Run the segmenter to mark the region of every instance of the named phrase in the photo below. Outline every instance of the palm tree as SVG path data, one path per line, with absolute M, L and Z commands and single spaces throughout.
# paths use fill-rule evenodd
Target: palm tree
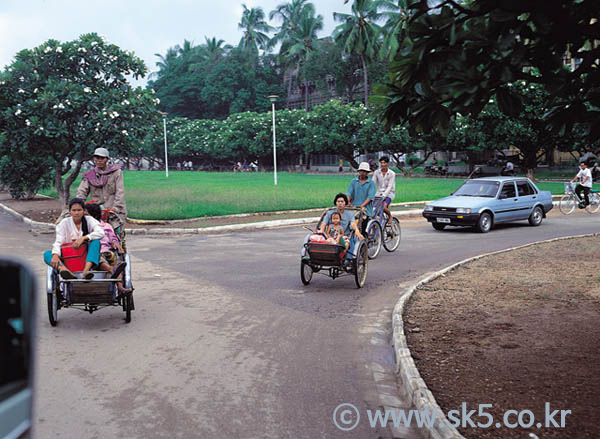
M 155 77 L 159 78 L 165 76 L 173 70 L 175 66 L 175 61 L 178 55 L 178 51 L 175 47 L 170 47 L 167 51 L 166 55 L 164 56 L 158 53 L 154 53 L 159 59 L 159 61 L 155 63 L 159 70 L 158 72 L 153 72 L 149 75 L 149 79 L 153 79 Z
M 383 31 L 384 37 L 381 48 L 380 57 L 383 59 L 387 57 L 390 61 L 394 58 L 404 37 L 404 29 L 409 16 L 407 5 L 407 0 L 396 0 L 396 2 L 387 0 L 382 2 L 382 6 L 385 11 L 384 14 L 387 18 L 385 25 L 383 27 Z
M 383 15 L 379 10 L 388 2 L 380 0 L 354 0 L 352 7 L 352 14 L 334 13 L 334 19 L 341 23 L 335 28 L 333 36 L 336 41 L 342 46 L 345 53 L 350 54 L 355 54 L 359 56 L 362 64 L 364 85 L 364 98 L 365 106 L 368 106 L 368 83 L 367 60 L 374 59 L 380 45 L 381 27 L 375 23 L 382 19 Z
M 315 15 L 314 7 L 305 7 L 302 11 L 297 24 L 282 43 L 281 51 L 283 59 L 289 62 L 294 62 L 298 67 L 298 71 L 302 65 L 304 80 L 305 110 L 308 110 L 308 84 L 305 67 L 307 61 L 318 45 L 318 38 L 317 34 L 323 27 L 323 17 L 320 15 Z
M 303 12 L 308 9 L 312 9 L 312 15 L 314 16 L 315 10 L 313 3 L 307 3 L 308 0 L 292 0 L 291 2 L 279 4 L 276 8 L 269 13 L 269 20 L 277 19 L 281 20 L 281 25 L 277 28 L 277 32 L 270 42 L 271 47 L 275 46 L 276 44 L 290 39 L 292 34 L 297 33 L 300 21 L 303 14 L 311 14 L 310 12 Z M 284 43 L 280 48 L 279 55 L 279 60 L 281 64 L 285 66 L 286 73 L 289 73 L 289 77 L 286 104 L 289 105 L 292 87 L 294 72 L 296 69 L 297 63 L 293 60 L 286 60 L 284 56 L 288 44 Z
M 250 50 L 254 54 L 258 55 L 259 48 L 265 50 L 269 47 L 269 37 L 265 34 L 274 30 L 265 20 L 265 15 L 261 7 L 248 9 L 244 3 L 243 6 L 243 12 L 241 21 L 238 25 L 239 29 L 243 30 L 243 35 L 239 43 L 239 47 Z
M 205 36 L 205 43 L 201 47 L 202 55 L 204 59 L 212 60 L 217 61 L 222 58 L 226 51 L 232 47 L 229 45 L 222 46 L 226 42 L 221 39 L 218 40 L 214 37 L 210 39 Z

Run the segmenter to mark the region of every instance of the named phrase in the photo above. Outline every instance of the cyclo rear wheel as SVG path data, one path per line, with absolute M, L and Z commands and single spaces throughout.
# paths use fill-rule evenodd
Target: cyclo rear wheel
M 368 247 L 368 259 L 375 259 L 380 252 L 382 245 L 383 237 L 382 230 L 380 224 L 376 221 L 372 219 L 367 226 L 366 233 L 366 243 Z

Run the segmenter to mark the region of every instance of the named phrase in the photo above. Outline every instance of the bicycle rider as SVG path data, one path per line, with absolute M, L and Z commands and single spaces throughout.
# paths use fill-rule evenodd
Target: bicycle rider
M 389 169 L 389 157 L 385 156 L 380 158 L 380 168 L 374 172 L 373 179 L 377 187 L 377 192 L 375 196 L 377 198 L 382 198 L 384 205 L 384 211 L 387 216 L 389 222 L 392 220 L 392 216 L 389 207 L 395 196 L 395 172 Z
M 584 194 L 584 204 L 579 206 L 581 209 L 590 204 L 589 199 L 589 194 L 592 187 L 592 177 L 591 170 L 587 168 L 587 163 L 583 160 L 581 160 L 579 166 L 580 164 L 580 169 L 576 176 L 570 181 L 572 182 L 579 181 L 575 188 L 575 192 L 581 200 L 582 198 L 581 192 L 585 193 Z

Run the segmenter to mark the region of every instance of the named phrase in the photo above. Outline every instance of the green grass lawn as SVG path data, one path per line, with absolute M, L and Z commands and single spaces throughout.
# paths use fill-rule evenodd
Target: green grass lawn
M 168 179 L 162 171 L 124 171 L 127 208 L 131 218 L 146 219 L 179 219 L 240 213 L 317 208 L 332 205 L 334 195 L 339 192 L 345 192 L 352 177 L 348 175 L 314 175 L 278 173 L 278 186 L 273 186 L 273 175 L 269 173 L 235 173 L 171 172 Z M 397 176 L 395 202 L 403 202 L 433 200 L 448 195 L 462 184 L 463 179 L 404 178 Z M 563 193 L 563 183 L 539 183 L 540 189 L 550 190 L 554 193 Z M 56 191 L 52 189 L 40 192 L 46 195 L 57 197 Z M 78 179 L 72 187 L 73 196 L 80 180 Z

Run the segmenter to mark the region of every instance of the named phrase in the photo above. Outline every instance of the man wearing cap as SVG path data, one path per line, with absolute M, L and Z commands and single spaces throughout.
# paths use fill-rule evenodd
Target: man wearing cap
M 373 201 L 376 194 L 377 188 L 374 182 L 368 178 L 368 175 L 371 170 L 369 164 L 366 162 L 361 162 L 358 169 L 359 176 L 351 181 L 347 191 L 347 195 L 352 206 L 363 207 L 366 209 L 366 214 L 369 218 L 373 216 Z M 363 225 L 363 232 L 366 225 L 366 220 Z
M 120 166 L 116 164 L 112 164 L 108 165 L 109 153 L 106 148 L 97 148 L 94 152 L 93 159 L 96 166 L 82 175 L 82 179 L 77 192 L 77 197 L 85 200 L 89 197 L 99 202 L 102 202 L 105 208 L 114 210 L 120 217 L 123 223 L 127 216 L 127 212 L 124 195 L 123 175 Z

